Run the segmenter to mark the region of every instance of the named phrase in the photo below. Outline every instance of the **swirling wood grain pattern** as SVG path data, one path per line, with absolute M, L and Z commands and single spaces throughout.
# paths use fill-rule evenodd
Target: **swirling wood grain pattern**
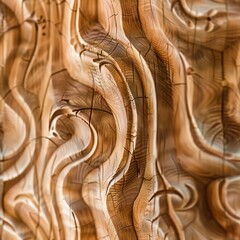
M 0 239 L 75 240 L 106 239 L 113 240 L 150 239 L 189 240 L 240 239 L 240 205 L 238 200 L 240 192 L 239 176 L 240 172 L 240 104 L 239 100 L 240 56 L 240 6 L 238 0 L 155 0 L 1 0 L 0 5 L 0 153 Z

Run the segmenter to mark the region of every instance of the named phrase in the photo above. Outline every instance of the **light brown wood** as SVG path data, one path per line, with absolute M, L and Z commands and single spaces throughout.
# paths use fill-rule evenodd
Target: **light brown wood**
M 195 0 L 8 0 L 1 0 L 0 5 L 0 200 L 0 239 L 74 240 L 109 239 L 129 240 L 133 239 L 148 240 L 166 239 L 173 240 L 225 240 L 240 239 L 240 206 L 239 202 L 240 186 L 240 104 L 239 100 L 240 58 L 240 6 L 238 0 Z

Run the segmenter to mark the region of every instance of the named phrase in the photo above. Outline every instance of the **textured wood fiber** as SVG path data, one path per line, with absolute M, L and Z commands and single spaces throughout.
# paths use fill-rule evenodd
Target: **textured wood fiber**
M 240 239 L 240 101 L 239 94 L 240 65 L 240 4 L 237 0 L 35 0 L 0 0 L 0 183 L 0 239 L 7 240 L 33 239 L 42 240 L 89 240 L 93 239 L 146 240 L 166 239 L 171 240 L 236 240 Z

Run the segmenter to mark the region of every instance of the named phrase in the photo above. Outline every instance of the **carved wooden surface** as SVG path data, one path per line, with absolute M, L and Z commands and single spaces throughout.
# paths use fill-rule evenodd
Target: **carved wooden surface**
M 240 164 L 240 101 L 239 97 L 240 57 L 240 3 L 236 0 L 88 0 L 0 0 L 0 72 L 0 239 L 75 240 L 107 239 L 114 240 L 148 239 L 191 240 L 240 239 Z

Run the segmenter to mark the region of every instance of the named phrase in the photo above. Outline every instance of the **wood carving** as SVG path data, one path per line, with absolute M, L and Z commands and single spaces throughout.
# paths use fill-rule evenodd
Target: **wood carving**
M 103 240 L 160 239 L 179 240 L 240 239 L 240 205 L 238 200 L 240 192 L 240 41 L 240 5 L 238 0 L 80 0 L 0 0 L 0 7 L 0 180 L 0 239 L 7 240 L 33 239 L 42 240 L 84 240 L 99 239 Z

